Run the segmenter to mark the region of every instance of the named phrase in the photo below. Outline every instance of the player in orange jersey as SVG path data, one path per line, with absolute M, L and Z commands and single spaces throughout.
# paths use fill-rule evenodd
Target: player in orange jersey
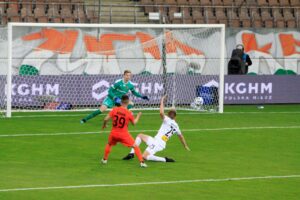
M 140 166 L 143 167 L 147 167 L 147 166 L 144 162 L 141 152 L 139 148 L 135 143 L 135 141 L 128 131 L 128 124 L 130 121 L 132 125 L 135 125 L 139 120 L 142 113 L 140 112 L 138 113 L 136 118 L 135 119 L 132 113 L 132 112 L 127 109 L 127 107 L 129 103 L 129 98 L 127 95 L 123 95 L 121 101 L 121 106 L 119 107 L 114 107 L 105 118 L 104 121 L 103 125 L 103 129 L 107 127 L 107 123 L 111 118 L 113 122 L 112 127 L 112 129 L 108 139 L 108 144 L 106 145 L 103 159 L 100 161 L 104 164 L 108 163 L 107 162 L 108 157 L 112 147 L 113 146 L 120 142 L 121 143 L 125 146 L 132 148 L 134 148 L 135 153 L 137 156 L 140 162 Z

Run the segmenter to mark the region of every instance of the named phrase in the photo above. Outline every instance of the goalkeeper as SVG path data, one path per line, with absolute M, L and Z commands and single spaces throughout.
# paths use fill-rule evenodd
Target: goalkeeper
M 134 86 L 130 80 L 132 75 L 130 70 L 125 70 L 123 75 L 123 79 L 118 80 L 110 87 L 108 91 L 108 95 L 104 100 L 100 108 L 90 114 L 84 118 L 79 122 L 84 123 L 85 123 L 89 120 L 104 112 L 107 108 L 111 108 L 115 106 L 120 106 L 121 102 L 121 97 L 127 94 L 130 90 L 133 95 L 134 95 L 145 100 L 149 100 L 148 96 L 143 96 L 138 92 L 135 90 Z M 133 106 L 132 102 L 128 105 L 128 109 L 132 108 Z

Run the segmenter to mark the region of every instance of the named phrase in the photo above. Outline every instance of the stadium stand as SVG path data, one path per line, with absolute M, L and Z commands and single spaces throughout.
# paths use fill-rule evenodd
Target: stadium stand
M 137 1 L 123 0 L 110 1 L 108 0 L 102 0 L 100 5 L 99 1 L 69 0 L 0 0 L 0 15 L 1 25 L 5 25 L 9 22 L 27 22 L 80 23 L 182 23 L 191 24 L 195 23 L 199 24 L 208 23 L 223 23 L 230 27 L 250 27 L 259 28 L 263 27 L 270 28 L 295 28 L 300 27 L 300 0 L 141 0 Z M 160 14 L 161 21 L 150 21 L 148 15 L 153 12 Z

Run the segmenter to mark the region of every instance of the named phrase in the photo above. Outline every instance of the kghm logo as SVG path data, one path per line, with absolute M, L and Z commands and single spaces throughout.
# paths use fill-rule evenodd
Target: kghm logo
M 17 84 L 13 83 L 12 86 L 12 95 L 15 96 L 33 96 L 52 95 L 59 95 L 59 84 L 35 84 L 37 83 L 29 84 L 23 83 Z
M 237 83 L 232 82 L 234 83 L 226 83 L 225 86 L 225 94 L 272 94 L 272 84 L 271 82 L 267 83 L 247 83 L 243 82 Z
M 57 97 L 59 94 L 59 89 L 60 85 L 58 83 L 50 84 L 51 83 L 44 84 L 30 83 L 32 84 L 24 83 L 13 83 L 11 88 L 12 94 L 12 102 L 33 102 L 42 97 L 48 97 L 52 99 L 52 97 Z M 7 95 L 7 89 L 5 89 L 5 95 Z M 7 88 L 7 85 L 4 87 Z
M 231 83 L 225 83 L 225 99 L 228 100 L 239 100 L 243 101 L 243 100 L 247 101 L 254 100 L 271 100 L 272 98 L 273 86 L 272 82 L 263 83 L 262 81 L 261 83 L 257 82 L 251 83 L 241 82 L 235 83 L 237 82 L 233 82 Z

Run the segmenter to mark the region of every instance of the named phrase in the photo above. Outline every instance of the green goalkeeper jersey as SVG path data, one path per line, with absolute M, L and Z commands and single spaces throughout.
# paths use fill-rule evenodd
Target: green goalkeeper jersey
M 108 95 L 111 99 L 115 99 L 113 98 L 117 97 L 121 98 L 124 95 L 131 91 L 133 95 L 134 95 L 141 98 L 143 96 L 138 92 L 136 91 L 132 82 L 130 81 L 129 80 L 126 84 L 123 79 L 119 79 L 109 88 Z

